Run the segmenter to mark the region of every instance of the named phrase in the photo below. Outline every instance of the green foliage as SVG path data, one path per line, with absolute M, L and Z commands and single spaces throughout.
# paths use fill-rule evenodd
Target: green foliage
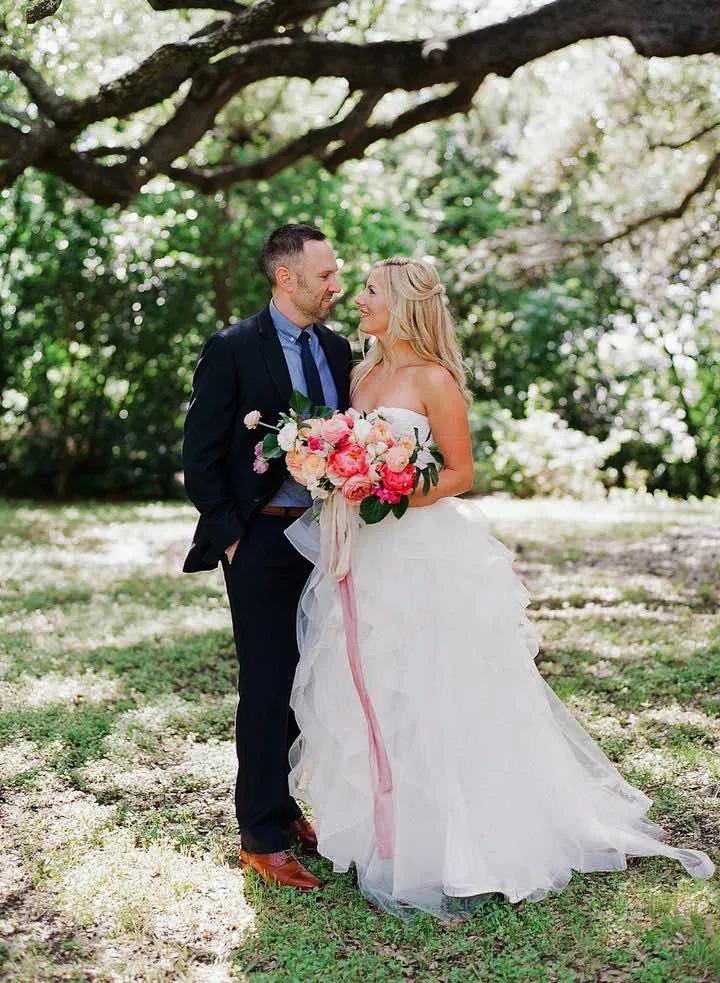
M 370 496 L 361 501 L 360 508 L 360 516 L 366 524 L 375 524 L 383 520 L 391 511 L 391 503 L 383 502 L 374 496 Z
M 35 742 L 41 746 L 54 744 L 56 748 L 53 755 L 53 766 L 61 775 L 82 765 L 101 754 L 103 740 L 113 727 L 116 713 L 123 707 L 91 706 L 70 710 L 61 705 L 39 708 L 22 708 L 0 714 L 0 743 L 6 744 L 21 737 Z
M 0 270 L 4 329 L 0 342 L 0 474 L 6 494 L 64 498 L 75 496 L 159 498 L 182 495 L 178 479 L 182 421 L 196 359 L 204 339 L 230 321 L 247 316 L 268 303 L 269 289 L 257 266 L 263 240 L 272 228 L 288 221 L 313 222 L 323 229 L 353 269 L 349 294 L 361 285 L 367 254 L 412 249 L 413 239 L 407 222 L 380 193 L 373 194 L 362 182 L 349 183 L 306 164 L 263 182 L 212 198 L 174 188 L 139 200 L 134 212 L 107 211 L 85 201 L 55 179 L 42 176 L 26 177 L 0 199 L 0 251 L 6 258 Z M 349 317 L 347 301 L 337 309 L 341 321 Z
M 48 497 L 179 498 L 181 428 L 194 367 L 202 342 L 217 329 L 264 306 L 270 292 L 257 263 L 264 237 L 274 226 L 294 220 L 319 225 L 338 249 L 345 291 L 333 314 L 342 330 L 351 335 L 359 324 L 353 300 L 374 259 L 400 253 L 436 256 L 456 319 L 475 400 L 473 431 L 478 489 L 522 490 L 496 457 L 502 413 L 521 421 L 529 416 L 532 392 L 570 430 L 607 443 L 602 484 L 665 490 L 675 495 L 707 495 L 720 490 L 720 369 L 716 311 L 678 277 L 672 294 L 651 310 L 649 298 L 632 291 L 602 250 L 578 252 L 550 263 L 522 266 L 522 233 L 543 218 L 548 236 L 561 242 L 592 233 L 594 223 L 580 190 L 602 170 L 595 134 L 579 152 L 576 165 L 553 184 L 519 186 L 510 197 L 501 194 L 503 154 L 480 140 L 478 118 L 416 131 L 332 176 L 306 161 L 274 177 L 209 197 L 160 181 L 125 213 L 92 205 L 51 177 L 27 176 L 0 197 L 0 481 L 5 494 Z M 528 477 L 524 494 L 543 492 L 543 483 Z M 279 454 L 272 435 L 266 438 L 266 457 Z

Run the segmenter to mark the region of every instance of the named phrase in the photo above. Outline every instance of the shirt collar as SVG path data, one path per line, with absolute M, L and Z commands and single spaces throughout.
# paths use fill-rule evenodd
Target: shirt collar
M 273 300 L 271 300 L 269 306 L 270 315 L 277 332 L 281 340 L 285 338 L 293 341 L 298 342 L 303 329 L 301 328 L 279 311 Z M 314 331 L 314 325 L 310 324 L 306 330 L 312 338 Z

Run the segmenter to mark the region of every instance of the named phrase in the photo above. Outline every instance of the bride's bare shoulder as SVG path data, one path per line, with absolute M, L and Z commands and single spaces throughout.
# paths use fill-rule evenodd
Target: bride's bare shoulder
M 439 389 L 441 390 L 449 386 L 453 386 L 458 387 L 450 371 L 444 366 L 437 363 L 428 361 L 417 367 L 417 378 L 424 388 Z

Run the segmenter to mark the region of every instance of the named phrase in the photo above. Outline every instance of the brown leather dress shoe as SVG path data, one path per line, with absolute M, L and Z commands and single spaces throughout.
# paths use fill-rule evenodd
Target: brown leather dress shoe
M 303 866 L 290 850 L 273 853 L 250 853 L 240 849 L 240 869 L 244 870 L 249 867 L 256 871 L 267 883 L 296 888 L 303 891 L 310 891 L 319 888 L 322 882 Z
M 311 855 L 318 855 L 317 849 L 318 845 L 317 836 L 312 825 L 304 816 L 300 816 L 289 825 L 288 831 L 291 838 L 297 842 L 302 852 Z

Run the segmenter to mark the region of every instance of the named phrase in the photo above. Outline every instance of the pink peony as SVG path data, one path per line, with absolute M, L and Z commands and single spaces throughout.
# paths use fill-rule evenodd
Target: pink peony
M 344 414 L 335 414 L 330 419 L 322 421 L 322 424 L 317 428 L 319 437 L 320 436 L 333 445 L 340 443 L 344 439 L 349 439 L 350 433 L 350 429 L 344 418 Z
M 416 469 L 414 465 L 409 465 L 401 471 L 397 472 L 384 465 L 380 470 L 381 478 L 384 486 L 388 491 L 395 492 L 401 495 L 410 495 L 412 492 L 416 473 Z
M 348 478 L 356 474 L 366 474 L 368 470 L 368 463 L 365 449 L 357 444 L 349 444 L 343 447 L 332 451 L 328 458 L 328 470 L 341 477 Z
M 314 436 L 310 436 L 307 441 L 308 447 L 312 452 L 322 451 L 325 449 L 326 443 L 322 438 Z
M 347 479 L 341 490 L 344 497 L 349 503 L 358 503 L 372 494 L 373 487 L 371 481 L 367 475 L 358 473 Z
M 402 472 L 408 465 L 410 456 L 405 448 L 401 446 L 393 446 L 388 451 L 385 457 L 385 466 L 394 472 Z

